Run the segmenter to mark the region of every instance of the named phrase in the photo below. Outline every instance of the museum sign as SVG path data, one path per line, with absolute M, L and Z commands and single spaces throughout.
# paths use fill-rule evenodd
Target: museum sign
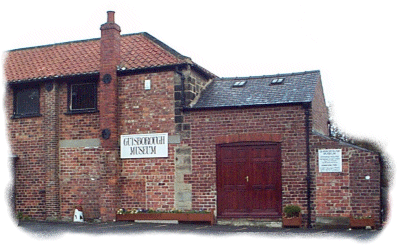
M 121 147 L 121 159 L 134 158 L 149 158 L 168 157 L 168 133 L 156 133 L 154 134 L 145 134 L 125 135 L 121 135 L 120 145 Z

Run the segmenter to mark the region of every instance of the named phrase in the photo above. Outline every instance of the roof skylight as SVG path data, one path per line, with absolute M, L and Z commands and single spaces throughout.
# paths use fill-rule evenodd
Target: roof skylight
M 243 87 L 245 85 L 246 81 L 237 81 L 231 86 L 234 87 Z
M 285 78 L 274 78 L 273 80 L 272 78 L 271 84 L 275 85 L 276 84 L 282 84 L 284 82 Z

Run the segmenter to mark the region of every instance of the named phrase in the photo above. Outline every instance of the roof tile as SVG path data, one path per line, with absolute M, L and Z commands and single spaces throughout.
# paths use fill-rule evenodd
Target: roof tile
M 79 41 L 57 44 L 30 48 L 20 49 L 9 51 L 5 63 L 5 75 L 8 82 L 12 82 L 62 76 L 83 74 L 99 72 L 100 66 L 100 39 L 92 39 L 90 40 Z M 188 58 L 181 55 L 147 33 L 128 34 L 121 36 L 121 66 L 127 69 L 138 69 L 168 65 L 173 65 L 187 62 Z

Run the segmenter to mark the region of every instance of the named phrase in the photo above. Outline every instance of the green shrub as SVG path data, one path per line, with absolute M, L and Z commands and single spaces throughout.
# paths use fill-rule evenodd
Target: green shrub
M 17 214 L 16 218 L 19 220 L 22 220 L 24 217 L 23 213 L 19 211 Z
M 300 215 L 301 209 L 299 206 L 295 205 L 287 205 L 284 209 L 284 213 L 287 215 L 285 216 L 289 218 L 294 217 L 298 217 Z
M 16 218 L 20 221 L 30 221 L 32 218 L 28 216 L 26 216 L 20 211 L 18 212 L 17 213 Z

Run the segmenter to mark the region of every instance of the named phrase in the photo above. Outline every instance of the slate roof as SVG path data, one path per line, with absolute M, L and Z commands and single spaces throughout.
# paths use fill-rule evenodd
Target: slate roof
M 316 85 L 320 80 L 320 71 L 309 71 L 296 73 L 273 75 L 253 77 L 229 78 L 217 78 L 212 81 L 202 93 L 200 97 L 196 103 L 192 103 L 191 108 L 196 109 L 234 107 L 240 107 L 266 105 L 300 103 L 307 103 L 313 100 Z M 283 84 L 271 84 L 272 80 L 279 78 L 284 78 Z M 246 83 L 241 87 L 233 87 L 234 83 L 244 81 Z
M 42 46 L 13 50 L 9 51 L 5 61 L 5 75 L 8 82 L 18 82 L 77 75 L 92 74 L 98 73 L 100 68 L 100 38 Z M 152 36 L 144 32 L 142 33 L 130 34 L 121 36 L 121 62 L 120 66 L 121 70 L 132 70 L 184 64 L 189 63 L 194 65 L 213 77 L 214 75 L 196 64 L 188 57 L 182 55 Z

